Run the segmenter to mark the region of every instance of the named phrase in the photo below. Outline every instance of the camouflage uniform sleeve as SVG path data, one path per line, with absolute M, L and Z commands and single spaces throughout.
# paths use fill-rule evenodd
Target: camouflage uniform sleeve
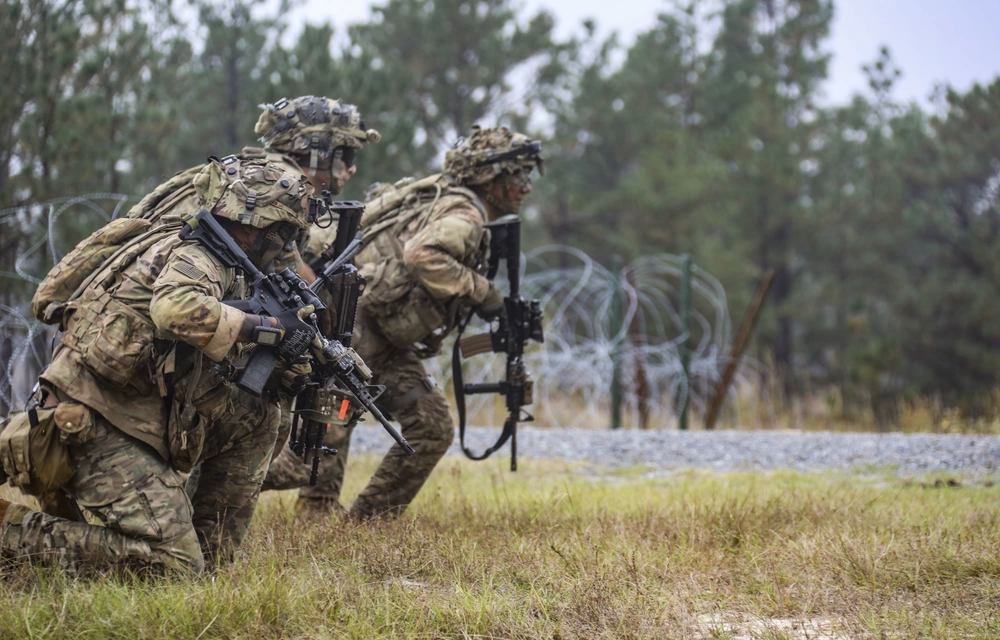
M 150 304 L 150 316 L 161 338 L 181 340 L 203 351 L 206 356 L 217 362 L 223 359 L 235 343 L 245 316 L 242 312 L 220 302 L 228 286 L 223 270 L 200 246 L 190 245 L 177 245 L 153 286 L 153 294 Z
M 310 227 L 306 241 L 300 244 L 300 252 L 304 260 L 312 260 L 319 256 L 328 248 L 332 245 L 336 237 L 337 225 L 332 223 L 329 227 L 323 228 L 315 226 Z
M 478 250 L 484 230 L 484 221 L 481 213 L 473 207 L 465 205 L 451 208 L 445 214 L 428 224 L 404 244 L 403 261 L 410 274 L 437 298 L 459 297 L 463 303 L 472 305 L 481 303 L 487 294 L 490 284 L 484 276 L 461 262 Z

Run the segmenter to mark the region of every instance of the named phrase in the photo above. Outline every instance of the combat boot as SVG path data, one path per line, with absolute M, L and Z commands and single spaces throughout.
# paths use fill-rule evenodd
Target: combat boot
M 343 519 L 347 514 L 347 510 L 341 505 L 337 499 L 325 497 L 308 497 L 300 496 L 297 500 L 295 506 L 296 519 L 324 519 L 333 516 Z
M 16 541 L 20 539 L 19 526 L 24 518 L 25 514 L 31 511 L 29 508 L 23 505 L 0 499 L 0 557 L 15 555 L 17 550 Z M 7 537 L 14 537 L 15 541 L 9 542 Z

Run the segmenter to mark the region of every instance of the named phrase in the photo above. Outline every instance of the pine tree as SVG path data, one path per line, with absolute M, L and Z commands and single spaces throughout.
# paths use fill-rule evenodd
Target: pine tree
M 731 215 L 726 227 L 737 237 L 734 249 L 744 257 L 746 273 L 755 281 L 769 267 L 777 271 L 769 305 L 757 333 L 767 347 L 787 397 L 795 391 L 795 312 L 793 295 L 800 262 L 797 246 L 801 240 L 798 228 L 803 216 L 804 177 L 801 162 L 814 134 L 817 111 L 815 100 L 826 71 L 828 56 L 820 49 L 832 20 L 832 3 L 826 0 L 736 0 L 723 7 L 721 28 L 710 55 L 712 62 L 707 72 L 704 114 L 714 153 L 729 169 L 728 178 L 719 184 L 728 202 L 723 208 Z

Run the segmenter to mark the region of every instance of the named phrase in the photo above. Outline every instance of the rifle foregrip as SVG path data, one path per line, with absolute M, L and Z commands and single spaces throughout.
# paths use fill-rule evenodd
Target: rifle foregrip
M 262 396 L 264 388 L 277 364 L 279 357 L 275 349 L 258 346 L 251 355 L 246 366 L 237 378 L 236 383 L 239 388 L 257 397 Z
M 503 382 L 497 383 L 469 383 L 464 385 L 463 389 L 465 393 L 470 395 L 475 394 L 491 393 L 504 394 L 507 392 L 507 385 Z
M 493 352 L 493 342 L 491 333 L 487 332 L 463 338 L 458 342 L 462 357 L 468 357 Z

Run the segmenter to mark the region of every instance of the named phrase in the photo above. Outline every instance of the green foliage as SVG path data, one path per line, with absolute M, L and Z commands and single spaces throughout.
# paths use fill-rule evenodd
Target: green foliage
M 967 94 L 947 93 L 948 114 L 929 120 L 930 134 L 921 137 L 915 153 L 901 175 L 907 187 L 901 217 L 907 233 L 905 245 L 898 244 L 891 256 L 907 273 L 906 285 L 894 301 L 900 321 L 900 331 L 905 337 L 901 358 L 918 366 L 913 382 L 918 391 L 941 390 L 956 399 L 962 399 L 973 412 L 996 409 L 984 403 L 1000 369 L 1000 332 L 994 319 L 1000 314 L 1000 301 L 996 294 L 1000 281 L 1000 122 L 1000 79 L 987 86 L 974 86 Z
M 517 15 L 517 6 L 509 0 L 391 0 L 373 8 L 370 21 L 349 27 L 350 45 L 343 53 L 343 62 L 353 80 L 347 84 L 370 104 L 379 106 L 373 121 L 386 138 L 377 150 L 367 151 L 364 165 L 379 168 L 378 174 L 368 173 L 362 165 L 357 182 L 385 181 L 438 167 L 441 153 L 478 122 L 490 126 L 500 123 L 523 125 L 563 79 L 562 69 L 572 55 L 573 43 L 558 43 L 553 36 L 554 18 L 543 11 L 523 19 Z M 515 91 L 512 79 L 516 72 L 528 86 Z

